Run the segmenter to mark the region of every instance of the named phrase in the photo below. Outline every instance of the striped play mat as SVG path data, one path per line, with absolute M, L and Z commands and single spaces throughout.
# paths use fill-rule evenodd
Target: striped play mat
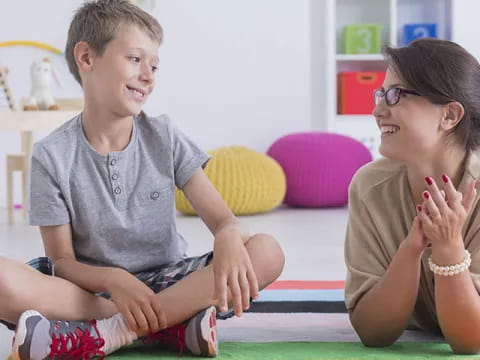
M 250 312 L 277 313 L 307 312 L 322 313 L 342 313 L 346 312 L 344 301 L 344 281 L 276 281 L 261 292 L 258 300 L 252 303 Z
M 352 360 L 396 360 L 407 359 L 411 360 L 422 359 L 479 359 L 479 356 L 455 356 L 447 344 L 443 343 L 434 343 L 410 342 L 399 343 L 387 348 L 367 348 L 359 343 L 329 342 L 271 342 L 267 343 L 221 343 L 219 356 L 215 359 L 222 360 L 329 360 L 337 359 Z M 179 360 L 178 352 L 167 351 L 152 347 L 134 345 L 132 347 L 123 349 L 109 356 L 108 360 L 152 360 L 161 358 L 163 360 Z M 180 359 L 200 359 L 184 353 Z

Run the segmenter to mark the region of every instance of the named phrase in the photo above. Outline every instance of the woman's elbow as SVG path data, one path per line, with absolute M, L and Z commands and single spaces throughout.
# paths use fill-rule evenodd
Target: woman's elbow
M 477 334 L 477 330 L 467 329 L 463 333 L 459 333 L 454 336 L 450 334 L 444 332 L 445 336 L 445 339 L 451 348 L 454 353 L 460 355 L 475 355 L 480 354 L 480 334 Z
M 393 345 L 396 341 L 398 337 L 373 336 L 363 336 L 359 334 L 358 334 L 363 345 L 367 347 L 376 347 L 374 348 L 387 347 Z
M 461 344 L 463 345 L 455 344 L 457 345 L 450 344 L 450 346 L 454 354 L 459 355 L 476 355 L 480 353 L 480 343 L 469 345 L 471 344 Z
M 364 322 L 359 321 L 359 319 L 352 314 L 350 314 L 351 323 L 354 329 L 363 345 L 367 347 L 386 347 L 390 346 L 396 342 L 400 336 L 402 332 L 394 331 L 390 328 L 390 329 L 381 328 L 377 326 L 371 326 L 371 324 L 367 324 Z

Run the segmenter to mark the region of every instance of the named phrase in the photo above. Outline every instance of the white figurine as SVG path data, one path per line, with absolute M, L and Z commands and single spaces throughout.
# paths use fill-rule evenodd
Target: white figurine
M 31 68 L 31 93 L 27 103 L 24 107 L 24 110 L 57 110 L 59 109 L 52 95 L 52 85 L 53 79 L 60 87 L 62 86 L 58 74 L 48 58 L 46 58 L 41 61 L 33 61 Z

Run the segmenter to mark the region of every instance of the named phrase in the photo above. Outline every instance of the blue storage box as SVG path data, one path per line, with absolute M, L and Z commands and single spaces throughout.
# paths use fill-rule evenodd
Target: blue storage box
M 437 38 L 437 24 L 433 23 L 418 23 L 414 24 L 405 24 L 404 27 L 403 41 L 404 45 L 408 45 L 411 42 L 417 39 L 422 38 Z

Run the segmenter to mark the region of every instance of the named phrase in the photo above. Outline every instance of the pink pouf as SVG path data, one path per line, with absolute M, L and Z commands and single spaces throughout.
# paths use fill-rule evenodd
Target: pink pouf
M 307 132 L 288 135 L 278 139 L 266 152 L 279 163 L 285 172 L 287 183 L 287 190 L 284 202 L 290 206 L 301 207 L 325 207 L 344 206 L 348 201 L 348 187 L 355 172 L 362 166 L 372 160 L 371 152 L 360 142 L 350 137 L 336 134 L 320 132 Z

